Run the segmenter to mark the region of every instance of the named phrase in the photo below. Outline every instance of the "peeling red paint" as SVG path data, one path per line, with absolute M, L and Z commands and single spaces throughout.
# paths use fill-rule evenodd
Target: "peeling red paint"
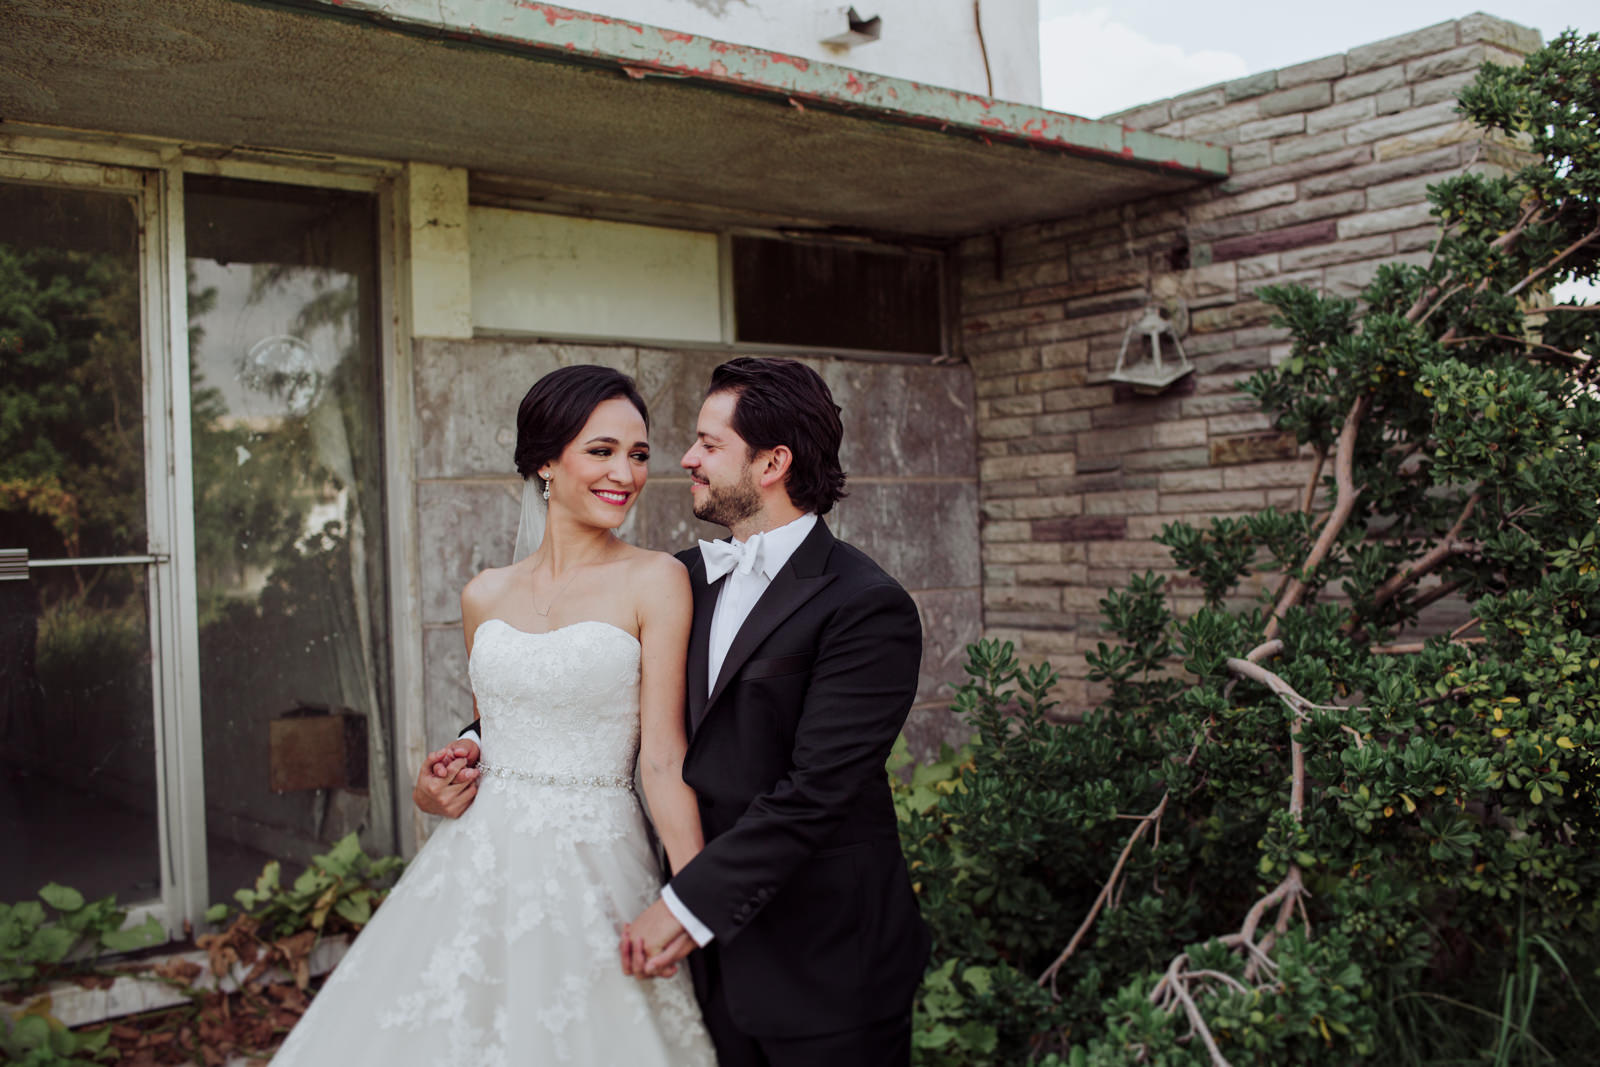
M 1226 165 L 1206 167 L 1198 156 L 1187 163 L 1168 157 L 1143 155 L 1128 143 L 1128 128 L 1079 116 L 1051 113 L 957 89 L 874 75 L 782 53 L 597 15 L 534 0 L 508 0 L 513 6 L 541 17 L 551 29 L 570 21 L 610 29 L 592 41 L 579 43 L 567 29 L 547 35 L 530 27 L 521 15 L 522 35 L 476 29 L 477 37 L 514 44 L 533 51 L 592 57 L 636 80 L 652 73 L 717 82 L 732 90 L 800 108 L 819 107 L 842 114 L 865 114 L 908 127 L 932 130 L 994 144 L 1043 149 L 1198 177 L 1225 175 Z M 643 49 L 617 38 L 623 27 L 641 36 L 650 30 L 655 40 Z M 447 25 L 442 27 L 449 36 L 469 41 L 473 35 Z M 899 87 L 907 87 L 907 104 L 900 104 Z M 781 65 L 808 76 L 803 78 L 775 68 Z M 337 6 L 350 0 L 326 0 Z
M 578 13 L 569 10 L 535 2 L 531 0 L 519 0 L 518 6 L 537 13 L 543 15 L 548 25 L 554 27 L 558 22 L 575 20 L 580 17 Z

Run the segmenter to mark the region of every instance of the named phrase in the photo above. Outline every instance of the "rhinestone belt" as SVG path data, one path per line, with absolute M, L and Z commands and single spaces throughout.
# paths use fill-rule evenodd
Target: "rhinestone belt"
M 483 773 L 502 778 L 519 780 L 539 785 L 566 787 L 585 787 L 633 790 L 634 778 L 617 775 L 590 775 L 554 774 L 524 771 L 490 765 L 479 761 L 479 770 Z

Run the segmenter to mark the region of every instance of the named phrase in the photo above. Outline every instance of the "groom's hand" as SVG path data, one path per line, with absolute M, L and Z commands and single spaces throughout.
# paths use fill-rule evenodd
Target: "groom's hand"
M 637 977 L 668 977 L 676 972 L 678 963 L 698 946 L 662 900 L 658 899 L 633 922 L 624 927 L 621 950 L 624 973 Z
M 429 754 L 422 764 L 413 792 L 413 800 L 418 808 L 427 814 L 456 818 L 465 812 L 475 798 L 480 773 L 477 766 L 480 750 L 476 741 L 459 740 L 438 751 Z

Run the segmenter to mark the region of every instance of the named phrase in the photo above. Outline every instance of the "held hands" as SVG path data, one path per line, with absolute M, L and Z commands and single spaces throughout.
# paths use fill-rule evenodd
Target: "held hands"
M 697 948 L 695 941 L 672 914 L 664 902 L 659 899 L 631 923 L 624 926 L 619 950 L 624 974 L 636 977 L 668 977 L 676 973 L 678 963 Z
M 476 794 L 480 772 L 477 766 L 481 748 L 474 740 L 458 740 L 427 756 L 420 769 L 413 793 L 413 801 L 419 809 L 428 814 L 458 819 L 472 803 Z

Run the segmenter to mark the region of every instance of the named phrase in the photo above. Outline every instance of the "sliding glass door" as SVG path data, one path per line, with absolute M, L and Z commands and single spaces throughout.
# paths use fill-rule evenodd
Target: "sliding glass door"
M 172 932 L 256 877 L 267 859 L 283 860 L 288 873 L 351 831 L 377 854 L 396 850 L 395 805 L 376 189 L 318 188 L 315 174 L 280 182 L 185 175 L 178 164 L 124 167 L 0 154 L 0 903 L 28 899 L 54 881 L 158 915 Z
M 152 628 L 151 578 L 168 561 L 152 551 L 142 309 L 141 206 L 143 183 L 131 173 L 111 189 L 0 182 L 0 472 L 0 548 L 7 555 L 0 587 L 0 856 L 0 901 L 30 898 L 46 880 L 72 885 L 95 897 L 114 892 L 125 903 L 161 898 L 160 803 L 152 663 L 160 653 Z

